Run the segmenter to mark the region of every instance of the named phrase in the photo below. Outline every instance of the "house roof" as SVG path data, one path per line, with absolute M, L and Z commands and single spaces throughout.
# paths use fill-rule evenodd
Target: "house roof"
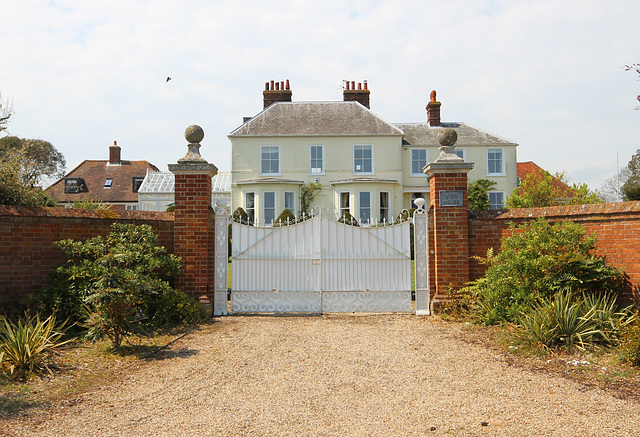
M 437 137 L 442 128 L 454 128 L 458 136 L 456 146 L 462 147 L 467 146 L 517 146 L 517 143 L 511 141 L 461 122 L 444 122 L 437 126 L 431 126 L 425 122 L 420 123 L 395 123 L 394 125 L 405 133 L 403 145 L 418 146 L 440 146 Z
M 138 202 L 138 193 L 133 191 L 133 177 L 145 177 L 148 171 L 159 171 L 155 166 L 146 161 L 129 161 L 123 160 L 116 164 L 112 164 L 107 160 L 85 160 L 66 175 L 45 190 L 59 202 L 70 202 L 84 200 L 95 200 L 109 203 L 122 202 Z M 65 193 L 65 182 L 66 178 L 81 178 L 84 182 L 84 187 L 82 191 L 77 193 Z M 112 180 L 110 188 L 105 188 L 105 182 L 108 178 Z
M 383 120 L 361 104 L 353 101 L 345 102 L 278 102 L 270 106 L 235 130 L 228 135 L 229 138 L 249 136 L 367 136 L 373 135 L 400 136 L 404 133 L 394 125 Z
M 168 172 L 149 172 L 139 189 L 138 193 L 175 193 L 175 177 L 174 173 Z M 227 193 L 231 191 L 231 185 L 230 172 L 220 172 L 212 178 L 212 193 Z
M 548 172 L 531 161 L 526 162 L 518 162 L 517 167 L 518 185 L 520 185 L 520 182 L 525 180 L 527 176 L 532 173 L 538 173 L 543 175 Z M 568 197 L 572 197 L 576 194 L 572 189 L 563 182 L 552 175 L 551 185 L 554 189 L 561 190 L 559 191 Z M 520 189 L 521 193 L 522 191 L 521 187 Z

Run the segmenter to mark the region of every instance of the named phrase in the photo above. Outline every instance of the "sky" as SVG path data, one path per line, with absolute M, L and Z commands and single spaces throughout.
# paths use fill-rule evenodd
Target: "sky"
M 436 89 L 443 121 L 461 121 L 518 143 L 518 161 L 533 161 L 552 173 L 565 171 L 571 181 L 597 189 L 640 148 L 640 113 L 636 97 L 640 92 L 640 77 L 623 66 L 640 62 L 640 38 L 637 31 L 640 3 L 636 0 L 524 0 L 385 0 L 263 1 L 243 0 L 88 0 L 0 0 L 0 94 L 14 103 L 7 134 L 50 141 L 66 158 L 68 171 L 86 159 L 108 159 L 108 148 L 115 140 L 122 149 L 122 159 L 150 161 L 162 171 L 186 154 L 185 128 L 198 123 L 205 131 L 200 154 L 221 171 L 230 170 L 230 144 L 227 135 L 242 123 L 243 116 L 253 116 L 261 111 L 264 82 L 290 80 L 294 101 L 341 101 L 343 81 L 369 82 L 372 112 L 389 122 L 424 122 L 430 91 Z

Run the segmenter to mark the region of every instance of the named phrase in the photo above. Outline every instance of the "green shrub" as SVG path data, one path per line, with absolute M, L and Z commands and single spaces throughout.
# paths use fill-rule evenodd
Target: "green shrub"
M 23 377 L 29 373 L 46 369 L 50 371 L 48 366 L 54 349 L 67 343 L 71 340 L 62 340 L 65 332 L 64 323 L 56 327 L 56 317 L 52 315 L 42 321 L 39 316 L 24 315 L 14 322 L 7 318 L 0 318 L 0 369 L 10 377 Z
M 273 227 L 287 226 L 293 224 L 297 222 L 295 215 L 288 209 L 284 209 L 276 219 L 273 223 Z
M 488 210 L 490 207 L 490 203 L 488 192 L 496 189 L 495 188 L 496 182 L 486 179 L 479 179 L 469 184 L 468 190 L 468 208 L 472 210 Z
M 623 362 L 627 362 L 635 366 L 640 366 L 640 322 L 636 313 L 636 318 L 633 323 L 629 324 L 623 328 L 620 337 L 620 341 L 619 348 L 620 358 Z
M 610 346 L 618 341 L 624 328 L 637 319 L 632 307 L 619 308 L 616 302 L 616 296 L 611 294 L 582 296 L 574 294 L 570 291 L 560 291 L 553 296 L 542 299 L 520 315 L 517 328 L 514 332 L 516 338 L 523 342 L 544 347 L 550 349 L 564 348 L 570 351 L 575 347 L 581 349 L 594 345 Z
M 492 324 L 516 321 L 521 313 L 540 299 L 548 298 L 565 289 L 572 289 L 578 293 L 601 294 L 616 292 L 624 284 L 624 274 L 620 269 L 607 265 L 605 259 L 591 254 L 595 249 L 595 238 L 587 234 L 584 228 L 578 224 L 570 222 L 562 222 L 551 225 L 543 218 L 517 228 L 512 225 L 512 236 L 502 240 L 498 256 L 489 250 L 485 258 L 479 258 L 480 262 L 488 266 L 484 277 L 471 283 L 469 291 L 476 296 L 478 314 L 483 323 Z
M 347 211 L 344 211 L 338 222 L 349 225 L 359 227 L 359 223 L 351 213 Z
M 169 282 L 179 271 L 181 259 L 171 254 L 167 254 L 164 248 L 158 245 L 158 239 L 150 226 L 113 223 L 111 234 L 105 237 L 95 237 L 85 241 L 62 240 L 55 244 L 69 257 L 68 262 L 54 271 L 54 287 L 43 298 L 45 308 L 55 310 L 62 314 L 70 316 L 88 329 L 88 335 L 92 338 L 109 337 L 115 349 L 119 347 L 123 339 L 128 335 L 183 322 L 201 320 L 202 312 L 187 296 L 173 289 Z

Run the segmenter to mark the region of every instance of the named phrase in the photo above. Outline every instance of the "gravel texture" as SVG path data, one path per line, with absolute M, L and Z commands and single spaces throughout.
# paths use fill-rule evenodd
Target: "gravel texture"
M 576 436 L 640 436 L 640 406 L 636 401 L 619 399 L 606 392 L 554 376 L 513 367 L 499 353 L 459 340 L 450 327 L 433 318 L 408 315 L 288 317 L 224 317 L 182 338 L 119 381 L 56 408 L 3 423 L 0 431 L 11 436 L 252 436 Z

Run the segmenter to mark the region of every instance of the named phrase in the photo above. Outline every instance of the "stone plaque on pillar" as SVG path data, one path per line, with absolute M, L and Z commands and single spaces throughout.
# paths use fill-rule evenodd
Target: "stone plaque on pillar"
M 462 207 L 464 204 L 464 196 L 463 191 L 457 190 L 440 190 L 439 193 L 440 207 Z

